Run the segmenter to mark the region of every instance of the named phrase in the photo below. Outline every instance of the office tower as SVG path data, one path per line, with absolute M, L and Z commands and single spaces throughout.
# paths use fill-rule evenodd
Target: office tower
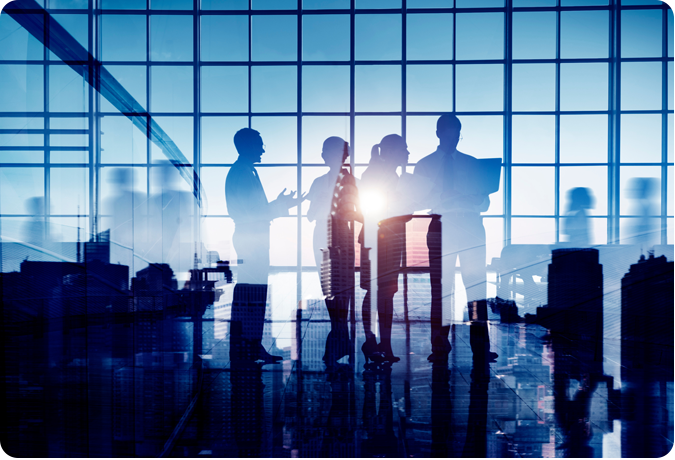
M 639 261 L 631 266 L 629 271 L 622 280 L 621 297 L 621 324 L 622 436 L 622 457 L 661 457 L 671 449 L 673 442 L 673 395 L 672 391 L 673 373 L 673 262 L 668 262 L 664 256 L 655 258 L 651 253 L 648 258 L 641 256 Z

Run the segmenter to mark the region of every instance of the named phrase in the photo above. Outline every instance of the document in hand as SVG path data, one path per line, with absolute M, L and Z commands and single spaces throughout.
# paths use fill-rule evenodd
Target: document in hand
M 488 195 L 499 191 L 502 159 L 500 158 L 491 158 L 489 159 L 478 159 L 467 166 L 464 172 L 467 184 L 471 184 L 471 193 Z

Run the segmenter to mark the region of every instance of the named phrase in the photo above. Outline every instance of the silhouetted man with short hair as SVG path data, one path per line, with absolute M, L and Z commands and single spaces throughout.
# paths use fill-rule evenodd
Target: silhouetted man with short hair
M 488 195 L 467 193 L 472 188 L 463 172 L 473 168 L 478 159 L 457 151 L 457 145 L 460 139 L 461 123 L 454 114 L 445 114 L 438 119 L 436 134 L 439 140 L 439 145 L 436 151 L 420 160 L 415 167 L 414 174 L 428 179 L 434 187 L 424 200 L 424 206 L 432 209 L 432 213 L 441 215 L 442 241 L 442 302 L 437 298 L 432 300 L 432 354 L 429 361 L 445 361 L 451 348 L 448 338 L 450 326 L 442 323 L 442 303 L 449 304 L 448 310 L 452 311 L 451 304 L 454 293 L 454 276 L 457 257 L 460 259 L 462 278 L 467 291 L 467 302 L 484 301 L 486 294 L 486 237 L 480 213 L 487 210 L 490 203 Z M 487 320 L 486 306 L 482 305 L 476 312 L 480 312 L 480 318 L 469 318 L 473 320 Z M 430 226 L 428 239 L 436 229 Z
M 261 344 L 265 313 L 269 267 L 270 233 L 270 222 L 275 218 L 288 215 L 288 210 L 298 204 L 293 191 L 285 195 L 285 188 L 273 202 L 268 201 L 254 164 L 261 162 L 261 156 L 265 152 L 262 139 L 259 132 L 249 128 L 243 128 L 234 135 L 234 142 L 239 156 L 227 175 L 225 189 L 228 212 L 235 224 L 233 244 L 238 260 L 238 274 L 234 294 L 230 327 L 231 342 L 230 355 L 232 361 L 261 360 L 267 363 L 272 363 L 282 358 L 269 355 Z

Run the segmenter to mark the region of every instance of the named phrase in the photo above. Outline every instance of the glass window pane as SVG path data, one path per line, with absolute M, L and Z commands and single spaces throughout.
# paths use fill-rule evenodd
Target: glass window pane
M 561 115 L 560 120 L 560 161 L 564 163 L 606 163 L 608 160 L 608 117 L 605 115 Z
M 43 45 L 25 29 L 21 26 L 8 14 L 2 14 L 0 17 L 0 43 L 2 43 L 2 47 L 0 47 L 0 60 L 39 60 L 43 59 Z M 30 15 L 30 21 L 42 21 L 42 16 L 38 15 Z
M 374 9 L 397 8 L 401 8 L 401 0 L 357 0 L 355 5 L 357 9 Z
M 152 15 L 150 18 L 150 60 L 155 61 L 189 61 L 193 59 L 193 18 L 189 16 L 163 15 Z
M 44 134 L 35 134 L 13 133 L 11 134 L 0 134 L 0 146 L 4 147 L 7 146 L 17 147 L 32 146 L 40 146 L 40 147 L 44 145 Z
M 439 145 L 439 141 L 436 135 L 436 124 L 439 116 L 408 116 L 406 119 L 406 140 L 410 154 L 409 163 L 416 163 L 424 157 L 434 152 Z
M 88 40 L 89 29 L 88 26 L 88 16 L 85 14 L 52 14 L 52 20 L 50 23 L 50 27 L 55 28 L 54 21 L 60 25 L 84 48 L 84 52 L 76 54 L 76 58 L 82 60 L 87 60 Z M 61 60 L 54 53 L 50 52 L 50 59 L 55 60 Z
M 514 59 L 554 59 L 556 56 L 556 43 L 557 13 L 553 12 L 521 12 L 513 14 L 513 33 L 512 42 Z
M 658 110 L 662 108 L 661 78 L 662 66 L 661 62 L 623 62 L 621 65 L 621 110 Z
M 139 15 L 109 15 L 105 14 L 101 16 L 101 56 L 103 61 L 144 61 L 146 58 L 146 17 Z
M 248 61 L 248 56 L 249 25 L 248 16 L 243 15 L 219 16 L 209 16 L 201 16 L 201 53 L 200 57 L 202 61 Z
M 668 77 L 667 88 L 668 110 L 673 110 L 673 89 L 674 85 L 673 72 L 673 62 L 668 62 Z
M 188 162 L 192 164 L 193 158 L 193 117 L 179 117 L 173 116 L 169 117 L 153 116 L 153 119 L 166 134 L 181 152 Z M 151 162 L 165 161 L 169 159 L 161 149 L 153 142 L 151 145 Z
M 251 117 L 251 127 L 256 130 L 259 131 L 265 145 L 265 152 L 263 156 L 263 164 L 274 164 L 283 163 L 296 164 L 298 156 L 297 147 L 297 117 Z M 268 194 L 268 198 L 273 199 L 277 196 L 275 193 L 274 197 Z M 293 183 L 292 190 L 297 190 L 297 188 Z
M 656 216 L 660 215 L 661 203 L 660 185 L 661 183 L 661 171 L 659 166 L 620 166 L 620 211 L 621 215 L 630 215 L 634 216 L 651 215 Z
M 674 187 L 673 166 L 667 166 L 667 191 L 666 195 L 667 209 L 667 215 L 672 216 L 675 208 L 674 203 L 675 198 Z
M 14 65 L 0 64 L 0 79 L 3 83 L 3 88 L 0 92 L 0 105 L 3 111 L 10 112 L 19 112 L 44 111 L 43 67 L 39 65 Z
M 50 156 L 50 163 L 55 164 L 89 164 L 89 152 L 85 150 L 73 151 L 62 151 L 51 151 Z
M 563 11 L 561 18 L 561 58 L 607 58 L 609 51 L 609 13 L 606 11 Z
M 280 167 L 282 166 L 273 167 L 255 166 L 267 197 L 268 201 L 273 201 L 285 188 L 287 193 L 291 191 L 297 191 L 297 167 Z M 297 207 L 290 209 L 290 215 L 297 214 Z
M 236 255 L 232 246 L 232 238 L 234 231 L 234 222 L 231 218 L 215 217 L 203 219 L 202 230 L 203 228 L 203 236 L 205 240 L 205 244 L 209 251 L 217 251 L 221 260 L 236 262 Z
M 560 167 L 560 211 L 561 215 L 565 215 L 569 210 L 569 191 L 574 188 L 581 187 L 590 189 L 593 200 L 593 207 L 587 211 L 589 215 L 608 215 L 607 186 L 608 168 L 605 166 Z
M 146 0 L 100 0 L 100 4 L 102 9 L 146 9 Z
M 252 10 L 275 10 L 296 9 L 298 5 L 298 0 L 252 0 Z
M 372 147 L 376 144 L 379 144 L 383 137 L 390 134 L 401 134 L 401 116 L 357 116 L 355 119 L 355 132 L 354 159 L 355 163 L 366 164 L 370 161 Z
M 514 166 L 512 169 L 512 211 L 513 215 L 553 215 L 555 210 L 554 206 L 555 202 L 555 169 L 552 167 L 520 167 Z
M 280 16 L 276 15 L 264 16 L 255 15 L 252 18 L 251 44 L 252 42 L 252 60 L 257 61 L 285 61 L 297 59 L 297 16 L 284 15 Z
M 268 67 L 256 66 L 251 68 L 252 75 L 251 76 L 252 81 L 251 110 L 255 112 L 295 112 L 297 109 L 297 68 L 293 66 L 272 66 Z
M 49 137 L 51 147 L 87 147 L 89 144 L 89 136 L 86 134 L 51 134 Z M 42 144 L 42 141 L 39 143 Z
M 44 152 L 40 151 L 20 151 L 0 150 L 0 163 L 42 163 L 44 160 Z
M 132 66 L 126 65 L 122 66 L 112 65 L 106 65 L 104 68 L 120 83 L 141 106 L 147 109 L 146 70 L 146 66 Z M 102 112 L 116 112 L 118 111 L 103 95 L 100 99 L 101 103 L 100 107 Z
M 408 0 L 406 4 L 408 9 L 415 8 L 453 8 L 453 0 Z
M 201 70 L 201 105 L 200 107 L 202 112 L 248 112 L 248 67 L 241 66 L 204 66 Z
M 50 0 L 49 5 L 49 9 L 84 9 L 88 8 L 90 1 L 88 0 Z
M 554 244 L 556 240 L 555 235 L 555 220 L 551 218 L 547 219 L 537 218 L 513 218 L 511 221 L 511 244 Z
M 88 105 L 89 85 L 85 82 L 84 78 L 75 72 L 70 66 L 64 65 L 51 65 L 49 68 L 49 110 L 52 112 L 84 112 L 88 111 Z
M 673 150 L 673 124 L 674 126 L 673 114 L 668 114 L 667 119 L 667 161 L 672 163 L 675 156 Z
M 633 217 L 629 218 L 620 218 L 620 244 L 629 244 L 639 246 L 643 253 L 647 252 L 654 244 L 660 244 L 661 238 L 661 219 L 657 217 L 648 218 L 644 217 L 637 218 Z
M 503 65 L 499 64 L 480 64 L 476 65 L 457 65 L 456 70 L 456 110 L 461 111 L 501 111 L 504 109 L 503 92 Z
M 555 160 L 555 116 L 525 115 L 514 115 L 512 119 L 512 161 L 515 163 L 553 163 Z
M 667 23 L 668 23 L 667 27 L 668 39 L 667 38 L 668 46 L 668 57 L 673 57 L 673 12 L 670 8 L 667 11 Z
M 275 219 L 270 226 L 270 264 L 273 266 L 296 266 L 297 262 L 297 219 L 288 217 Z M 284 275 L 292 275 L 289 280 L 281 284 L 277 290 L 272 289 L 271 292 L 277 292 L 283 289 L 282 287 L 293 286 L 294 291 L 297 284 L 295 281 L 296 273 L 284 273 Z M 275 314 L 280 314 L 277 309 L 273 309 Z
M 561 6 L 587 6 L 596 5 L 600 6 L 604 5 L 608 5 L 609 0 L 561 0 Z
M 513 64 L 512 110 L 517 111 L 551 111 L 555 110 L 556 64 Z
M 302 70 L 303 74 L 302 83 L 302 108 L 303 112 L 348 112 L 350 107 L 350 70 L 349 66 L 304 66 Z
M 490 201 L 490 205 L 488 209 L 485 213 L 487 215 L 503 215 L 503 206 L 504 184 L 504 168 L 502 166 L 500 176 L 500 186 L 497 192 L 492 193 L 489 197 Z
M 503 158 L 503 116 L 461 116 L 460 120 L 462 124 L 461 135 L 462 138 L 456 148 L 463 153 L 479 158 Z
M 31 210 L 28 200 L 32 197 L 44 197 L 44 172 L 43 168 L 0 168 L 0 206 L 3 215 L 12 214 L 35 214 L 34 210 Z
M 662 15 L 662 10 L 622 10 L 621 15 L 621 53 L 622 57 L 660 57 L 662 54 L 662 35 L 661 31 Z
M 395 65 L 370 65 L 368 66 L 356 66 L 355 71 L 355 109 L 358 111 L 401 111 L 401 66 Z
M 453 106 L 452 95 L 453 86 L 452 83 L 452 65 L 409 65 L 407 68 L 406 91 L 407 111 L 451 111 Z
M 457 55 L 457 59 L 471 60 L 482 59 L 503 59 L 504 55 L 504 13 L 463 13 L 456 16 L 457 37 L 456 50 Z
M 242 116 L 238 117 L 201 117 L 201 164 L 210 163 L 230 164 L 235 162 L 238 156 L 233 140 L 235 133 L 239 130 L 248 126 L 248 117 Z
M 360 14 L 355 16 L 355 60 L 397 60 L 401 59 L 401 47 L 396 44 L 401 44 L 402 24 L 400 15 L 374 14 Z
M 44 129 L 44 117 L 30 117 L 18 116 L 16 117 L 0 117 L 0 129 Z
M 605 63 L 585 63 L 579 64 L 573 63 L 571 64 L 561 64 L 561 78 L 560 100 L 561 110 L 607 110 L 608 106 L 608 65 Z
M 349 117 L 343 116 L 302 116 L 302 163 L 325 164 L 321 155 L 323 143 L 327 138 L 334 136 L 340 137 L 349 143 L 350 135 L 350 124 Z
M 553 7 L 557 5 L 557 0 L 513 0 L 513 7 L 530 7 L 532 6 L 537 7 Z
M 249 0 L 201 0 L 201 10 L 248 10 Z
M 133 124 L 131 120 L 124 116 L 105 116 L 101 118 L 101 163 L 147 163 L 147 138 L 146 133 Z
M 622 0 L 621 4 L 624 5 L 661 5 L 665 3 L 660 0 Z
M 444 14 L 435 13 L 431 14 L 407 14 L 406 32 L 407 36 L 406 52 L 408 60 L 449 60 L 453 58 L 453 14 Z
M 51 168 L 50 173 L 50 200 L 52 213 L 56 215 L 67 214 L 73 215 L 82 214 L 88 214 L 89 192 L 88 168 Z
M 659 114 L 622 114 L 621 118 L 620 141 L 621 141 L 620 156 L 622 163 L 660 163 L 662 155 L 661 152 L 661 134 L 662 116 Z
M 193 5 L 193 0 L 150 0 L 150 9 L 171 10 L 187 10 L 192 9 Z
M 492 7 L 504 7 L 504 0 L 456 0 L 456 8 L 469 8 Z
M 205 214 L 210 216 L 215 215 L 228 215 L 225 194 L 225 181 L 230 168 L 228 167 L 202 167 L 200 171 L 200 178 L 204 192 L 207 198 L 208 207 Z
M 504 244 L 503 227 L 503 219 L 499 218 L 483 219 L 483 222 L 486 232 L 486 262 L 487 264 L 491 263 L 493 258 L 500 257 Z M 497 294 L 491 294 L 488 290 L 488 297 L 491 297 Z M 487 289 L 490 289 L 489 284 Z
M 303 22 L 303 60 L 310 61 L 336 61 L 340 60 L 345 61 L 350 59 L 350 19 L 348 15 L 304 15 L 302 20 Z
M 150 70 L 151 84 L 150 110 L 153 112 L 193 112 L 193 68 L 188 66 L 152 66 Z
M 302 0 L 302 7 L 304 10 L 317 9 L 350 9 L 350 0 Z

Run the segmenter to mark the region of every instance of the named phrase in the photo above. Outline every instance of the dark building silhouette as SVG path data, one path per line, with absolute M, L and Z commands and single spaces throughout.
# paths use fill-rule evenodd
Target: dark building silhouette
M 629 271 L 622 280 L 621 297 L 621 363 L 622 399 L 621 416 L 622 420 L 621 451 L 622 457 L 660 457 L 666 455 L 673 447 L 673 430 L 672 411 L 668 409 L 668 403 L 672 404 L 672 395 L 667 388 L 672 388 L 673 376 L 673 262 L 668 262 L 664 256 L 655 258 L 651 253 L 648 258 L 641 256 L 639 261 L 631 266 Z

